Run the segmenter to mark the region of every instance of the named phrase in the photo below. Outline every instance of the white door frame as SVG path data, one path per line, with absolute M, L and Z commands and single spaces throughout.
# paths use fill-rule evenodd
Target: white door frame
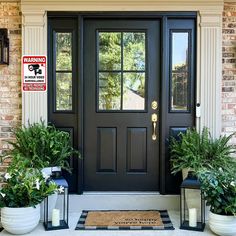
M 201 115 L 198 119 L 196 116 L 196 123 L 197 129 L 201 130 L 203 126 L 209 127 L 213 137 L 219 136 L 221 132 L 221 90 L 222 68 L 222 16 L 224 0 L 197 0 L 193 1 L 185 0 L 168 0 L 164 1 L 158 0 L 82 0 L 71 0 L 67 1 L 63 0 L 43 0 L 39 1 L 31 0 L 21 0 L 22 20 L 22 51 L 23 55 L 47 55 L 47 11 L 132 11 L 194 11 L 198 12 L 197 39 L 197 85 L 196 101 L 201 104 Z M 25 125 L 28 122 L 38 122 L 41 118 L 47 121 L 48 115 L 47 102 L 47 92 L 24 92 L 22 96 L 22 121 Z

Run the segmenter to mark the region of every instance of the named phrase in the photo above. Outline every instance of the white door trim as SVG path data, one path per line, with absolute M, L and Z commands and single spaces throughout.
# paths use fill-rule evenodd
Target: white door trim
M 197 0 L 193 1 L 185 0 L 168 0 L 164 1 L 156 0 L 147 1 L 139 0 L 104 0 L 100 1 L 92 0 L 81 1 L 75 0 L 66 1 L 62 0 L 43 0 L 39 1 L 31 0 L 21 0 L 23 20 L 23 32 L 22 34 L 23 54 L 32 54 L 47 55 L 47 11 L 198 11 L 198 20 L 197 33 L 198 37 L 197 44 L 197 88 L 196 101 L 201 104 L 201 117 L 196 119 L 196 125 L 199 130 L 204 126 L 209 127 L 213 137 L 219 136 L 221 132 L 221 98 L 222 56 L 221 48 L 222 38 L 222 15 L 224 0 Z M 47 92 L 41 92 L 37 93 L 29 92 L 25 92 L 22 96 L 22 120 L 25 125 L 28 121 L 37 123 L 41 118 L 47 120 L 48 115 L 47 102 Z

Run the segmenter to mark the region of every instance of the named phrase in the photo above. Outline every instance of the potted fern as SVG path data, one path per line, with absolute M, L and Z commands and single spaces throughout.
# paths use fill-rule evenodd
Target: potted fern
M 172 138 L 170 143 L 171 163 L 172 169 L 172 173 L 175 174 L 180 171 L 182 171 L 183 179 L 186 178 L 189 170 L 193 171 L 196 175 L 199 170 L 204 168 L 209 169 L 217 169 L 221 168 L 226 171 L 236 168 L 236 162 L 231 156 L 236 150 L 234 146 L 229 144 L 230 139 L 234 134 L 227 136 L 220 136 L 219 138 L 213 139 L 208 129 L 209 128 L 204 127 L 201 133 L 197 132 L 196 129 L 189 129 L 184 133 L 180 133 L 178 139 Z M 200 204 L 200 196 L 197 195 L 199 191 L 193 190 L 187 190 L 186 193 L 186 201 L 189 208 L 197 208 Z M 206 212 L 206 219 L 208 219 L 209 209 Z
M 69 163 L 70 158 L 74 156 L 80 157 L 80 152 L 76 150 L 72 147 L 71 142 L 70 136 L 68 132 L 61 131 L 57 129 L 52 125 L 47 125 L 42 120 L 38 123 L 28 124 L 28 126 L 22 126 L 12 130 L 15 137 L 15 142 L 8 142 L 14 147 L 6 153 L 4 157 L 13 157 L 11 161 L 17 163 L 21 160 L 27 164 L 28 168 L 34 168 L 39 170 L 45 175 L 51 176 L 56 175 L 55 177 L 61 174 L 61 169 L 67 170 L 70 174 L 71 170 Z M 56 192 L 48 197 L 51 207 L 49 210 L 49 218 L 50 220 L 52 208 L 55 208 L 56 203 L 58 196 L 57 192 Z M 41 204 L 41 219 L 43 219 L 43 207 Z
M 171 163 L 172 169 L 172 173 L 175 174 L 180 171 L 187 170 L 191 169 L 192 171 L 196 172 L 200 169 L 205 168 L 215 168 L 217 169 L 221 167 L 224 169 L 231 169 L 236 163 L 231 156 L 236 150 L 235 146 L 229 144 L 230 140 L 234 134 L 227 136 L 220 136 L 219 138 L 213 139 L 208 129 L 209 128 L 204 127 L 201 133 L 197 132 L 196 129 L 189 129 L 184 133 L 180 133 L 178 139 L 172 138 L 170 143 Z M 183 179 L 187 174 L 183 173 Z
M 49 174 L 54 167 L 58 167 L 66 170 L 70 172 L 69 160 L 73 155 L 80 157 L 80 153 L 72 147 L 69 133 L 57 129 L 52 125 L 47 125 L 42 121 L 39 123 L 28 124 L 28 126 L 23 126 L 16 128 L 13 132 L 15 138 L 15 142 L 9 142 L 14 148 L 5 154 L 9 156 L 20 154 L 20 157 L 28 161 L 29 166 L 38 169 L 42 169 Z M 43 169 L 47 167 L 49 169 Z

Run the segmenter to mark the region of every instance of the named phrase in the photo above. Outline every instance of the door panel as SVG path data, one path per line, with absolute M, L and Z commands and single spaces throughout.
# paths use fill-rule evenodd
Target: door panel
M 106 128 L 97 128 L 97 151 L 96 155 L 97 157 L 97 172 L 116 172 L 117 154 L 117 135 L 116 128 L 110 128 L 104 127 Z
M 152 141 L 152 134 L 153 130 L 151 119 L 152 113 L 156 113 L 159 118 L 158 110 L 151 109 L 151 101 L 156 100 L 159 104 L 160 63 L 159 59 L 160 55 L 160 22 L 156 20 L 116 20 L 86 19 L 84 23 L 84 47 L 86 50 L 84 53 L 84 120 L 84 186 L 86 191 L 114 191 L 118 190 L 129 191 L 155 191 L 159 190 L 159 120 L 157 123 L 157 139 Z
M 147 170 L 147 128 L 127 128 L 127 172 L 130 173 L 141 172 L 145 173 Z

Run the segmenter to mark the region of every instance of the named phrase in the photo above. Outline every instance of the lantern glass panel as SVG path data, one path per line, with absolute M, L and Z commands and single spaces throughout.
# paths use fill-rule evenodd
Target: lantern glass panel
M 55 208 L 51 210 L 49 209 L 51 208 L 50 203 L 48 200 L 50 196 L 46 198 L 44 202 L 45 206 L 44 211 L 45 209 L 44 218 L 44 222 L 45 230 L 51 230 L 68 229 L 69 227 L 68 225 L 69 203 L 68 184 L 64 178 L 60 177 L 61 178 L 52 179 L 58 186 L 60 191 L 58 193 Z
M 205 226 L 205 203 L 203 195 L 200 189 L 200 184 L 198 180 L 194 177 L 189 175 L 183 182 L 181 185 L 181 198 L 180 207 L 181 205 L 180 212 L 180 228 L 182 229 L 198 231 L 203 231 Z

